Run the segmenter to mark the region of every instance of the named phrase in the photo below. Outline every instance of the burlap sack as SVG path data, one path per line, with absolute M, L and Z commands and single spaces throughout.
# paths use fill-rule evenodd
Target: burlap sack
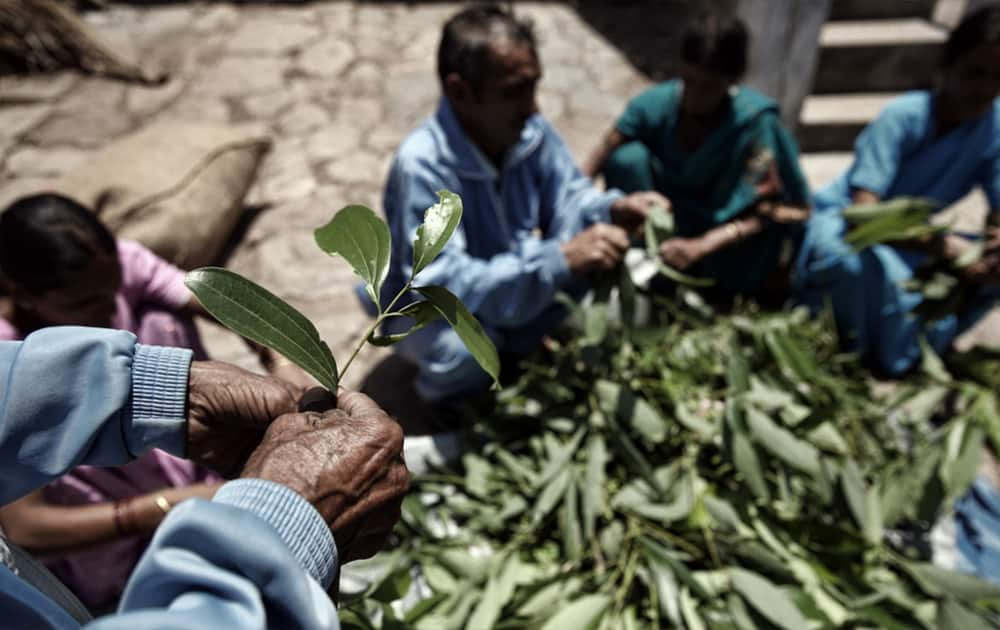
M 182 268 L 188 269 L 216 262 L 221 249 L 239 220 L 243 207 L 242 201 L 254 179 L 259 163 L 270 146 L 270 140 L 258 129 L 172 121 L 153 124 L 102 149 L 83 166 L 56 181 L 51 189 L 72 198 L 93 209 L 116 235 L 141 242 L 158 254 Z

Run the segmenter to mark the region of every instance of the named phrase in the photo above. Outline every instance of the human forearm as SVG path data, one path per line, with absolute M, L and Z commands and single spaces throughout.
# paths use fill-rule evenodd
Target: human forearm
M 582 170 L 585 175 L 592 178 L 596 176 L 600 171 L 604 163 L 614 150 L 626 142 L 627 138 L 619 131 L 614 127 L 606 133 L 601 142 L 590 154 L 584 162 L 582 166 Z
M 760 233 L 765 227 L 765 219 L 758 215 L 752 214 L 745 217 L 739 217 L 710 230 L 702 236 L 705 244 L 706 254 L 710 254 L 734 245 Z
M 8 538 L 15 543 L 37 554 L 64 553 L 134 535 L 147 535 L 153 532 L 173 506 L 189 498 L 211 498 L 217 488 L 218 484 L 199 484 L 180 488 L 170 488 L 113 502 L 85 505 L 60 505 L 48 503 L 41 489 L 0 509 L 0 521 Z

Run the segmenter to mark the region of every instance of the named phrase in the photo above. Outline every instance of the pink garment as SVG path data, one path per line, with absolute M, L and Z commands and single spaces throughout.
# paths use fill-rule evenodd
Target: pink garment
M 193 348 L 196 358 L 204 358 L 205 354 L 193 320 L 176 312 L 189 301 L 191 294 L 184 284 L 184 272 L 134 241 L 118 240 L 118 252 L 122 270 L 122 285 L 116 297 L 117 310 L 112 320 L 112 327 L 134 332 L 142 344 Z M 80 466 L 45 487 L 45 496 L 51 503 L 61 505 L 81 505 L 109 502 L 150 493 L 166 488 L 221 481 L 221 477 L 201 466 L 154 449 L 126 466 L 115 468 Z M 135 536 L 55 558 L 46 559 L 45 563 L 91 610 L 103 610 L 115 603 L 135 565 L 148 543 L 148 538 Z M 0 316 L 0 340 L 22 339 L 23 335 L 8 321 Z
M 184 272 L 155 254 L 137 242 L 121 239 L 118 243 L 118 254 L 122 272 L 122 284 L 116 296 L 116 311 L 111 320 L 111 327 L 135 333 L 143 344 L 189 347 L 197 351 L 202 351 L 200 340 L 190 320 L 177 315 L 177 311 L 189 301 L 191 294 L 184 284 Z M 0 316 L 0 340 L 21 340 L 24 335 L 7 320 Z

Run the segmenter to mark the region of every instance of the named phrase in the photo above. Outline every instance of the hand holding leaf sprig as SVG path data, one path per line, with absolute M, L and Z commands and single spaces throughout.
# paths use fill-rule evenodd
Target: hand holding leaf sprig
M 186 284 L 210 313 L 223 324 L 238 334 L 279 352 L 314 377 L 330 391 L 336 393 L 341 379 L 367 341 L 377 345 L 392 345 L 441 316 L 448 321 L 480 366 L 497 382 L 500 366 L 496 348 L 475 318 L 454 294 L 441 286 L 413 286 L 416 275 L 437 257 L 461 221 L 462 207 L 460 198 L 454 192 L 440 191 L 438 203 L 428 209 L 413 246 L 413 265 L 410 279 L 385 306 L 381 300 L 382 287 L 388 272 L 391 253 L 391 236 L 387 225 L 368 207 L 353 205 L 341 209 L 328 224 L 314 232 L 317 245 L 328 254 L 342 256 L 366 285 L 366 291 L 377 307 L 378 316 L 340 371 L 329 347 L 320 337 L 314 325 L 296 309 L 264 288 L 233 272 L 217 267 L 201 268 L 188 273 Z M 378 337 L 375 332 L 385 320 L 392 317 L 411 317 L 415 322 L 406 332 Z M 426 298 L 397 307 L 413 290 Z

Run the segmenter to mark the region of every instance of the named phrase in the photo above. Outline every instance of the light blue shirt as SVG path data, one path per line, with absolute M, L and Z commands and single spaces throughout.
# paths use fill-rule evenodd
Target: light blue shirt
M 89 623 L 87 628 L 254 628 L 281 627 L 339 628 L 336 611 L 325 591 L 336 572 L 336 546 L 325 520 L 301 496 L 281 485 L 262 480 L 244 479 L 224 484 L 211 502 L 193 498 L 176 506 L 164 520 L 129 581 L 118 612 Z M 140 345 L 130 332 L 63 326 L 37 331 L 21 342 L 0 342 L 0 503 L 10 502 L 81 464 L 112 466 L 122 464 L 153 447 L 183 456 L 187 383 L 191 354 L 188 350 Z M 64 611 L 6 568 L 0 565 L 0 608 L 5 628 L 78 628 L 78 624 Z
M 955 203 L 978 185 L 982 187 L 992 211 L 1000 209 L 1000 99 L 995 100 L 992 108 L 982 115 L 942 134 L 938 133 L 935 121 L 936 98 L 933 92 L 919 91 L 905 94 L 892 100 L 856 140 L 854 161 L 849 170 L 827 187 L 817 192 L 814 199 L 817 210 L 838 209 L 851 205 L 851 195 L 854 189 L 870 190 L 886 200 L 899 196 L 917 196 L 933 199 L 943 207 Z
M 464 209 L 461 224 L 438 258 L 417 276 L 417 285 L 441 284 L 454 293 L 487 328 L 510 329 L 526 325 L 554 304 L 555 294 L 571 286 L 573 279 L 560 246 L 591 224 L 609 221 L 609 207 L 621 195 L 620 191 L 600 192 L 579 170 L 563 141 L 549 123 L 536 113 L 525 125 L 519 142 L 507 152 L 501 170 L 496 169 L 466 136 L 446 98 L 441 99 L 437 112 L 406 138 L 395 156 L 384 194 L 384 208 L 393 238 L 392 263 L 382 296 L 393 297 L 409 278 L 412 270 L 412 243 L 427 208 L 437 202 L 436 192 L 445 188 L 461 196 Z

